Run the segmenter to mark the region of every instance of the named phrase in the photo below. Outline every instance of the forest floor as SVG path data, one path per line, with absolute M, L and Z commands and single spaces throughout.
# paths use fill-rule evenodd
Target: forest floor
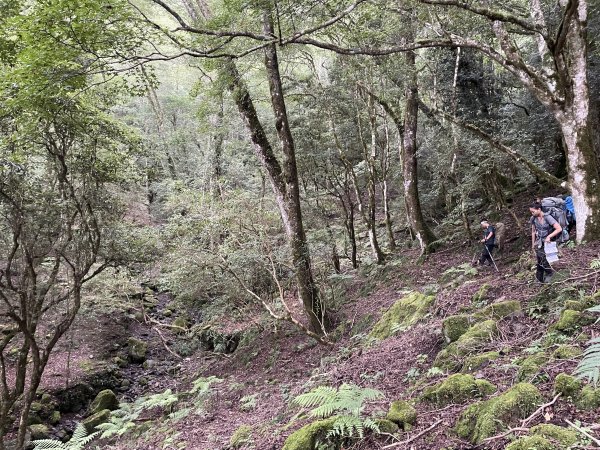
M 121 391 L 122 401 L 133 401 L 138 395 L 161 392 L 168 388 L 175 392 L 189 391 L 193 381 L 201 377 L 218 377 L 221 381 L 213 384 L 201 410 L 176 421 L 151 413 L 152 425 L 125 440 L 103 444 L 101 448 L 146 450 L 180 448 L 202 450 L 230 449 L 230 437 L 243 425 L 252 429 L 247 445 L 237 447 L 264 450 L 279 450 L 288 436 L 308 421 L 298 408 L 290 405 L 291 399 L 317 386 L 339 386 L 344 382 L 377 389 L 383 393 L 383 399 L 370 403 L 366 412 L 387 411 L 390 402 L 400 399 L 413 400 L 418 418 L 414 428 L 397 436 L 372 436 L 345 448 L 376 449 L 398 442 L 396 449 L 502 449 L 520 432 L 475 445 L 458 437 L 454 430 L 458 418 L 468 405 L 479 400 L 475 398 L 442 406 L 418 400 L 425 389 L 445 379 L 452 371 L 431 371 L 435 357 L 446 345 L 441 333 L 444 318 L 467 311 L 472 313 L 489 305 L 509 300 L 518 300 L 522 311 L 497 320 L 498 334 L 478 351 L 499 351 L 498 359 L 473 371 L 475 378 L 491 381 L 500 393 L 520 381 L 532 381 L 548 403 L 554 398 L 554 380 L 558 373 L 572 373 L 579 358 L 549 358 L 523 378 L 520 362 L 527 357 L 543 351 L 550 355 L 561 343 L 584 349 L 589 338 L 600 336 L 600 324 L 583 325 L 563 335 L 554 344 L 543 346 L 542 341 L 558 318 L 564 300 L 595 294 L 600 276 L 600 271 L 590 269 L 591 262 L 600 257 L 600 243 L 562 249 L 554 281 L 546 286 L 536 283 L 530 262 L 520 256 L 527 254 L 527 233 L 519 230 L 498 259 L 498 272 L 491 267 L 468 268 L 479 247 L 454 245 L 442 249 L 421 263 L 417 263 L 418 253 L 412 249 L 391 257 L 389 264 L 347 272 L 339 295 L 335 344 L 331 346 L 320 345 L 288 323 L 256 327 L 264 317 L 260 311 L 246 321 L 246 336 L 232 354 L 198 350 L 186 358 L 178 358 L 169 351 L 182 337 L 166 329 L 160 334 L 145 324 L 133 321 L 126 325 L 106 317 L 79 321 L 75 334 L 82 345 L 70 355 L 72 367 L 79 367 L 70 376 L 77 379 L 86 360 L 111 357 L 123 346 L 122 335 L 134 335 L 149 342 L 148 358 L 152 363 L 123 369 L 122 376 L 130 380 Z M 386 310 L 410 291 L 435 292 L 435 302 L 422 320 L 382 341 L 368 340 L 368 333 Z M 566 426 L 565 419 L 591 426 L 599 420 L 598 411 L 580 411 L 569 400 L 561 398 L 530 420 L 528 427 L 543 422 Z M 54 387 L 64 365 L 66 346 L 62 346 L 56 354 L 45 378 L 46 387 Z M 163 296 L 152 315 L 159 321 L 169 299 Z M 485 284 L 487 292 L 475 301 L 475 296 Z

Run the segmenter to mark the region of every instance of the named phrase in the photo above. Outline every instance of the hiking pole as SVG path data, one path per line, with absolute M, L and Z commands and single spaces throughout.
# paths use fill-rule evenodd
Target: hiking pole
M 485 247 L 487 252 L 491 259 L 497 272 L 499 272 L 499 270 L 489 250 L 488 246 L 484 244 L 484 248 Z

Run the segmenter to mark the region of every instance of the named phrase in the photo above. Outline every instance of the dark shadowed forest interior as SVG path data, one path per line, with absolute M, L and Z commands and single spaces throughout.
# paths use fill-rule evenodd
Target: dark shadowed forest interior
M 501 450 L 600 450 L 600 2 L 591 0 L 0 0 L 0 450 Z

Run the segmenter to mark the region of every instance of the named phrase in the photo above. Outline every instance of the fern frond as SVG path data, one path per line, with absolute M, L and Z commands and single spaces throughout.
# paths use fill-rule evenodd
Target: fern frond
M 327 386 L 320 386 L 307 393 L 298 396 L 294 399 L 292 403 L 302 407 L 309 408 L 319 405 L 325 404 L 331 402 L 335 397 L 337 390 L 334 388 Z
M 70 440 L 65 443 L 57 440 L 45 439 L 32 441 L 35 450 L 82 450 L 98 436 L 100 432 L 94 432 L 89 434 L 83 425 L 79 422 Z
M 591 261 L 590 266 L 591 269 L 599 269 L 600 267 L 600 259 L 596 259 Z
M 583 357 L 574 372 L 575 376 L 581 379 L 587 379 L 591 385 L 597 386 L 600 381 L 600 337 L 591 340 L 588 342 L 589 346 L 583 354 Z

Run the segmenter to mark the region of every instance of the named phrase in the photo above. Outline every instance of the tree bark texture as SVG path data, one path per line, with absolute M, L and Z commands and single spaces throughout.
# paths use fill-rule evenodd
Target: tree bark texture
M 405 109 L 402 140 L 401 138 L 400 157 L 402 164 L 404 196 L 408 219 L 412 230 L 419 243 L 422 255 L 432 251 L 431 245 L 434 241 L 435 237 L 424 220 L 420 203 L 418 188 L 417 155 L 417 144 L 416 140 L 418 120 L 418 106 L 419 108 L 417 77 L 414 52 L 407 52 L 405 56 L 409 71 L 405 93 Z

